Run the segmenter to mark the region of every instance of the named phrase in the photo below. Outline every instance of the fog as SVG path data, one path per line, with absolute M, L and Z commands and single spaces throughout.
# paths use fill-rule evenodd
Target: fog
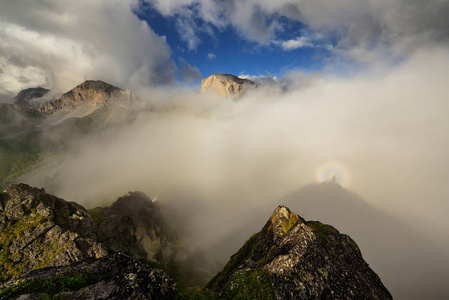
M 367 70 L 342 74 L 329 73 L 311 74 L 304 81 L 278 89 L 272 85 L 262 86 L 238 99 L 201 95 L 196 90 L 166 91 L 152 89 L 141 90 L 139 96 L 151 109 L 143 113 L 132 123 L 77 140 L 77 148 L 61 162 L 24 180 L 35 186 L 45 186 L 48 191 L 68 200 L 76 201 L 88 207 L 110 203 L 114 198 L 131 190 L 140 190 L 164 203 L 175 202 L 180 214 L 189 220 L 188 233 L 191 242 L 207 249 L 248 223 L 253 224 L 254 232 L 261 228 L 282 197 L 310 183 L 329 180 L 334 176 L 343 187 L 358 194 L 373 207 L 407 224 L 427 243 L 449 249 L 448 189 L 449 167 L 449 98 L 446 81 L 449 76 L 449 52 L 442 48 L 433 48 L 415 52 L 410 58 L 394 65 L 374 65 Z M 425 256 L 419 264 L 447 266 L 447 256 Z M 303 78 L 305 74 L 288 74 L 289 78 Z M 362 237 L 356 242 L 363 246 L 367 241 Z M 319 219 L 309 212 L 306 218 Z M 404 242 L 400 239 L 393 241 L 397 246 Z M 382 247 L 387 247 L 392 241 L 387 239 Z M 329 207 L 323 206 L 322 210 L 328 213 Z M 443 291 L 433 290 L 437 296 Z M 404 247 L 404 254 L 411 249 Z

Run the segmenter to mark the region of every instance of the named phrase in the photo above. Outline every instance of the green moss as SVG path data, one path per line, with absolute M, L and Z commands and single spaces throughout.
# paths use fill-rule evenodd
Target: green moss
M 275 251 L 277 247 L 275 246 L 277 245 L 273 245 L 270 249 L 266 257 L 263 258 L 257 261 L 261 265 L 265 265 L 272 261 L 273 260 Z
M 15 221 L 8 221 L 6 228 L 2 232 L 0 236 L 0 281 L 4 281 L 22 276 L 24 272 L 29 271 L 31 268 L 36 269 L 42 268 L 46 266 L 58 255 L 65 250 L 69 242 L 62 247 L 58 247 L 59 239 L 50 244 L 45 244 L 44 241 L 45 235 L 41 235 L 32 241 L 33 245 L 38 247 L 42 255 L 39 259 L 39 263 L 32 265 L 28 260 L 24 259 L 20 251 L 17 253 L 12 253 L 10 250 L 11 244 L 16 240 L 25 240 L 37 227 L 42 226 L 48 219 L 37 213 L 35 209 L 32 209 L 30 213 Z
M 288 222 L 286 222 L 282 223 L 282 228 L 284 232 L 285 233 L 286 233 L 296 225 L 299 219 L 298 215 L 295 214 L 290 212 L 289 217 L 289 218 Z
M 259 268 L 254 270 L 244 271 L 240 271 L 234 274 L 230 280 L 226 284 L 221 295 L 220 294 L 221 298 L 230 299 L 276 299 L 272 288 L 270 280 L 270 276 L 267 270 L 263 268 Z
M 209 288 L 201 289 L 197 288 L 193 290 L 187 291 L 179 295 L 178 299 L 200 300 L 229 299 L 262 299 L 267 300 L 276 299 L 272 287 L 271 288 L 270 276 L 267 270 L 263 268 L 257 268 L 259 269 L 247 270 L 241 270 L 235 273 L 226 283 L 223 288 L 221 293 L 214 292 L 208 289 Z
M 313 232 L 317 234 L 320 239 L 325 242 L 329 242 L 329 236 L 335 234 L 339 234 L 339 233 L 335 228 L 330 225 L 327 225 L 317 221 L 310 221 L 306 223 L 313 231 Z
M 88 285 L 98 282 L 98 278 L 94 275 L 88 272 L 82 274 L 66 275 L 60 275 L 49 278 L 43 281 L 22 281 L 14 286 L 0 290 L 0 299 L 9 299 L 12 297 L 22 294 L 28 294 L 37 292 L 41 293 L 45 293 L 52 297 L 57 294 L 62 292 L 78 290 Z
M 6 228 L 2 232 L 0 236 L 0 280 L 2 281 L 7 280 L 12 277 L 16 278 L 22 275 L 22 270 L 26 267 L 26 263 L 21 261 L 22 257 L 20 253 L 11 253 L 9 249 L 14 240 L 17 239 L 24 238 L 25 234 L 31 232 L 43 222 L 44 218 L 33 210 L 31 213 L 18 220 L 8 222 Z

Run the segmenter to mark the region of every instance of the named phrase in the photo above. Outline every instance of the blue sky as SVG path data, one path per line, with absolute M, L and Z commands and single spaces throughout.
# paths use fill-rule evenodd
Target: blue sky
M 285 29 L 276 33 L 277 44 L 272 41 L 264 44 L 249 40 L 240 34 L 233 26 L 229 25 L 224 28 L 219 28 L 211 26 L 213 33 L 197 32 L 200 41 L 194 49 L 189 49 L 187 42 L 181 38 L 182 33 L 175 25 L 176 16 L 164 16 L 148 4 L 146 7 L 137 14 L 140 19 L 145 21 L 157 35 L 165 36 L 168 44 L 171 48 L 173 60 L 180 64 L 180 58 L 198 68 L 204 78 L 215 73 L 228 73 L 236 75 L 271 76 L 281 77 L 291 71 L 315 72 L 324 68 L 331 54 L 329 47 L 330 43 L 318 46 L 307 46 L 289 50 L 284 49 L 280 43 L 284 41 L 293 40 L 304 33 L 308 33 L 307 27 L 300 22 L 294 22 L 285 18 L 279 18 Z

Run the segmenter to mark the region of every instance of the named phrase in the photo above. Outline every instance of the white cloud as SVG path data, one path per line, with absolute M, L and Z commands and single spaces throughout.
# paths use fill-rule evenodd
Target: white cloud
M 2 72 L 0 76 L 0 93 L 13 95 L 23 88 L 40 85 L 62 92 L 67 90 L 87 79 L 100 79 L 123 87 L 130 88 L 145 85 L 168 83 L 173 81 L 176 67 L 170 57 L 171 51 L 164 38 L 156 35 L 146 23 L 138 19 L 134 12 L 138 7 L 137 0 L 98 0 L 93 2 L 85 0 L 75 1 L 66 0 L 58 1 L 1 1 L 0 6 L 0 60 Z
M 206 57 L 208 60 L 215 60 L 216 59 L 216 55 L 212 53 L 208 53 Z
M 209 24 L 221 31 L 229 26 L 233 28 L 244 38 L 262 45 L 269 45 L 274 41 L 279 40 L 278 33 L 283 31 L 290 30 L 285 20 L 292 22 L 301 22 L 311 32 L 322 35 L 322 39 L 333 41 L 333 46 L 328 43 L 323 47 L 332 50 L 337 54 L 360 60 L 375 59 L 393 54 L 406 54 L 428 44 L 447 44 L 449 40 L 449 1 L 433 0 L 426 1 L 420 0 L 376 1 L 340 0 L 330 1 L 325 0 L 307 1 L 285 0 L 274 1 L 268 0 L 234 0 L 224 1 L 202 0 L 145 0 L 151 3 L 165 16 L 186 15 L 185 11 L 192 11 L 191 21 Z M 294 40 L 286 45 L 300 45 L 299 41 Z M 376 56 L 367 52 L 377 52 Z M 192 35 L 197 35 L 196 30 Z
M 300 48 L 309 47 L 313 47 L 313 45 L 309 38 L 305 36 L 301 36 L 301 37 L 282 42 L 282 48 L 286 50 L 292 50 Z

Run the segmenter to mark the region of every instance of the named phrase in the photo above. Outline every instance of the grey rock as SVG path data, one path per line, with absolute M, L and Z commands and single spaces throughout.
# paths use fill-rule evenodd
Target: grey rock
M 133 255 L 134 258 L 161 262 L 170 255 L 176 236 L 171 227 L 166 223 L 165 219 L 161 213 L 158 205 L 152 202 L 144 193 L 138 192 L 129 192 L 129 193 L 117 199 L 111 206 L 89 210 L 90 214 L 97 220 L 98 228 L 97 233 L 98 241 L 104 244 L 110 251 L 114 252 L 125 251 Z
M 54 291 L 57 294 L 39 294 L 40 297 L 46 297 L 54 299 L 118 299 L 174 299 L 177 294 L 177 286 L 175 282 L 161 270 L 152 268 L 137 261 L 131 257 L 122 253 L 118 253 L 97 259 L 89 259 L 75 263 L 70 266 L 56 267 L 51 267 L 33 271 L 18 279 L 12 280 L 3 285 L 3 288 L 12 287 L 24 282 L 31 282 L 36 285 L 57 278 L 70 278 L 82 276 L 87 279 L 85 285 L 77 289 L 62 292 Z M 27 295 L 25 299 L 39 299 L 37 294 Z M 14 296 L 21 295 L 20 290 Z
M 108 254 L 104 246 L 96 242 L 95 223 L 84 208 L 74 203 L 69 202 L 46 193 L 44 189 L 33 188 L 25 184 L 15 184 L 7 187 L 0 195 L 4 208 L 0 211 L 0 227 L 2 231 L 0 239 L 0 281 L 19 277 L 31 270 L 51 266 L 69 265 L 74 262 L 93 257 L 99 258 Z
M 392 299 L 391 295 L 382 283 L 380 279 L 363 259 L 360 251 L 355 242 L 349 236 L 339 233 L 334 227 L 315 221 L 307 221 L 292 212 L 284 206 L 278 206 L 261 231 L 252 237 L 231 259 L 221 272 L 209 282 L 208 287 L 222 296 L 228 295 L 232 290 L 237 288 L 242 277 L 249 277 L 256 272 L 267 274 L 272 293 L 276 299 Z

